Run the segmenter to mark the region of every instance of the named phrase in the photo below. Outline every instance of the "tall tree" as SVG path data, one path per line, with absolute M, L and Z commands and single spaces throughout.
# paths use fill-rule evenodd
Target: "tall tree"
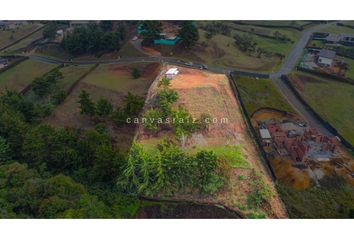
M 191 47 L 192 46 L 198 41 L 199 37 L 198 29 L 197 28 L 194 22 L 190 21 L 184 21 L 182 24 L 182 26 L 179 32 L 179 36 L 181 39 L 183 45 L 187 48 Z
M 95 115 L 96 109 L 94 102 L 92 101 L 90 96 L 88 92 L 84 90 L 82 90 L 79 96 L 79 101 L 78 101 L 80 104 L 81 114 L 93 116 Z
M 140 26 L 142 30 L 142 31 L 141 35 L 143 36 L 143 40 L 142 44 L 146 46 L 150 46 L 153 45 L 154 40 L 158 38 L 161 32 L 162 28 L 161 22 L 159 21 L 147 20 L 141 22 Z
M 97 103 L 96 106 L 96 114 L 101 117 L 106 117 L 110 115 L 112 113 L 113 109 L 112 103 L 107 99 L 105 98 L 100 98 Z

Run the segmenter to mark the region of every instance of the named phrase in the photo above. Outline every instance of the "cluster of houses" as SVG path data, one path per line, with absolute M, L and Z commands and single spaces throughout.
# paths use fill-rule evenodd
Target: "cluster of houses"
M 173 46 L 177 44 L 180 39 L 180 37 L 178 35 L 179 28 L 178 25 L 170 22 L 165 21 L 161 21 L 162 25 L 162 32 L 160 33 L 158 38 L 154 39 L 154 44 L 157 45 L 171 45 Z M 145 30 L 142 24 L 139 24 L 137 28 L 137 35 L 140 36 L 144 34 Z
M 306 165 L 311 161 L 328 161 L 336 155 L 336 148 L 335 139 L 330 138 L 319 133 L 317 129 L 306 127 L 305 125 L 292 122 L 280 122 L 273 120 L 260 122 L 259 130 L 262 141 L 264 145 L 274 147 L 277 153 L 283 156 L 289 156 L 295 164 Z
M 314 33 L 312 37 L 312 39 L 317 40 L 319 40 L 329 45 L 339 45 L 350 46 L 354 46 L 354 34 L 344 34 L 326 33 Z

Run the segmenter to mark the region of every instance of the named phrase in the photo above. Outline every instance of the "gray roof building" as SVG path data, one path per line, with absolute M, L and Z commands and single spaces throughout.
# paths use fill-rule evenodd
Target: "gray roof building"
M 329 50 L 325 49 L 321 49 L 318 54 L 319 57 L 322 57 L 330 59 L 334 59 L 336 56 L 336 52 L 334 51 Z

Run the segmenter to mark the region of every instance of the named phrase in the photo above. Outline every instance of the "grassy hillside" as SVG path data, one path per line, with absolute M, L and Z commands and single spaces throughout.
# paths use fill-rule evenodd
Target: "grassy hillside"
M 264 107 L 268 107 L 289 112 L 294 114 L 294 111 L 278 90 L 274 85 L 271 79 L 257 79 L 249 77 L 236 77 L 234 81 L 235 81 L 239 89 L 241 96 L 247 110 L 250 115 L 259 109 Z
M 43 25 L 39 24 L 35 23 L 36 24 L 24 24 L 19 26 L 15 29 L 0 30 L 0 48 L 4 47 L 14 42 L 32 32 L 41 26 Z
M 0 74 L 0 92 L 6 89 L 20 91 L 22 90 L 36 78 L 41 76 L 52 69 L 58 65 L 45 63 L 34 61 L 29 59 L 24 61 Z
M 296 73 L 291 76 L 291 80 L 306 100 L 320 115 L 334 126 L 343 137 L 353 144 L 354 144 L 354 126 L 353 122 L 354 116 L 354 86 L 349 84 L 339 82 L 328 79 L 322 78 L 308 74 L 300 73 Z

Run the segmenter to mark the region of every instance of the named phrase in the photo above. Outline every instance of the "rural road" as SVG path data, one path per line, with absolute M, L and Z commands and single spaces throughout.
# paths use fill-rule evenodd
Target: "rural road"
M 320 24 L 305 30 L 289 55 L 285 60 L 278 71 L 273 73 L 270 73 L 269 76 L 282 94 L 297 112 L 312 126 L 317 128 L 322 133 L 333 137 L 333 134 L 324 127 L 322 123 L 318 121 L 316 117 L 310 112 L 294 94 L 289 87 L 281 80 L 280 76 L 289 74 L 295 67 L 305 48 L 308 41 L 313 33 L 331 25 L 336 24 L 336 22 L 329 22 L 331 23 Z M 34 60 L 55 64 L 75 64 L 79 65 L 96 64 L 124 64 L 142 62 L 158 62 L 171 64 L 179 66 L 189 67 L 202 69 L 204 65 L 200 63 L 189 62 L 175 58 L 159 56 L 152 56 L 114 59 L 104 60 L 66 60 L 37 55 L 30 55 L 29 57 Z M 208 66 L 208 71 L 229 75 L 236 70 L 237 74 L 254 76 L 256 73 L 261 75 L 265 73 L 245 71 L 231 68 L 212 66 Z
M 330 25 L 336 24 L 336 22 L 332 22 L 330 23 L 317 25 L 308 29 L 304 31 L 301 37 L 294 47 L 292 51 L 286 59 L 282 65 L 278 72 L 270 74 L 270 77 L 279 90 L 282 94 L 287 100 L 294 109 L 298 111 L 307 122 L 312 126 L 318 129 L 321 133 L 330 136 L 334 135 L 329 131 L 323 125 L 303 104 L 295 95 L 289 87 L 285 82 L 281 80 L 281 76 L 289 74 L 295 67 L 299 59 L 302 55 L 304 49 L 312 34 Z

